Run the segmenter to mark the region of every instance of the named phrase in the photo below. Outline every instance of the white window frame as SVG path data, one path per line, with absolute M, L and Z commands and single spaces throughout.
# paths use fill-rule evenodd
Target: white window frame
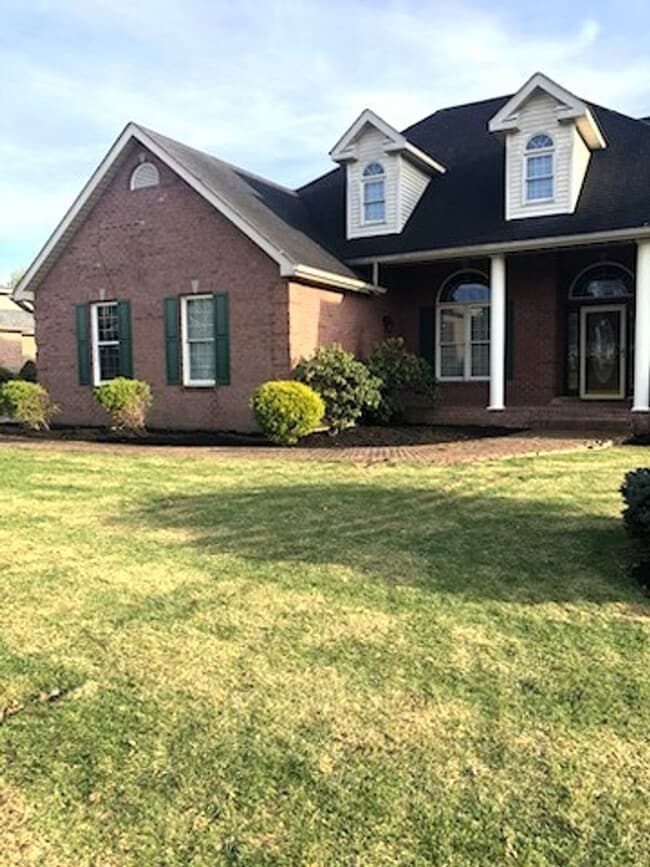
M 99 341 L 99 331 L 98 312 L 100 307 L 114 307 L 117 312 L 118 301 L 101 301 L 90 304 L 91 316 L 91 337 L 92 359 L 93 373 L 92 371 L 93 383 L 96 387 L 112 380 L 102 380 L 101 375 L 100 355 L 99 351 L 100 347 L 109 346 L 117 346 L 119 351 L 120 342 L 119 339 L 107 341 L 105 340 Z
M 191 342 L 188 338 L 188 312 L 187 314 L 188 303 L 195 300 L 213 299 L 213 295 L 208 293 L 202 294 L 195 294 L 187 296 L 181 296 L 181 332 L 182 354 L 182 379 L 184 387 L 212 387 L 216 386 L 216 369 L 214 379 L 191 379 L 191 372 L 189 347 Z M 215 339 L 214 334 L 212 338 L 207 338 L 197 342 L 212 342 L 214 347 Z
M 365 176 L 362 174 L 360 186 L 360 207 L 361 225 L 366 226 L 381 225 L 386 223 L 386 172 L 383 163 L 377 160 L 372 160 L 364 166 L 364 171 L 371 165 L 376 164 L 382 167 L 382 174 L 377 174 Z M 365 192 L 367 184 L 382 182 L 382 198 L 368 202 L 365 201 Z M 377 204 L 381 202 L 383 205 L 383 217 L 379 219 L 366 219 L 366 204 Z
M 489 280 L 483 272 L 464 269 L 449 276 L 442 285 L 438 293 L 438 298 L 436 306 L 436 327 L 435 344 L 436 378 L 442 382 L 484 382 L 490 380 L 490 375 L 472 375 L 472 345 L 488 345 L 488 359 L 491 336 L 487 340 L 471 341 L 471 324 L 472 320 L 471 311 L 478 308 L 487 310 L 489 320 L 491 301 L 462 303 L 456 302 L 440 302 L 439 299 L 449 283 L 462 274 L 474 274 L 484 280 L 489 291 Z M 449 309 L 463 312 L 464 357 L 463 361 L 464 367 L 463 375 L 459 376 L 442 375 L 442 312 Z
M 523 184 L 523 201 L 525 205 L 533 205 L 551 203 L 555 201 L 556 187 L 556 164 L 555 141 L 551 135 L 544 131 L 540 131 L 527 137 L 526 144 L 524 151 L 522 180 Z M 530 159 L 537 157 L 550 155 L 551 159 L 551 170 L 550 175 L 545 175 L 538 178 L 528 179 L 528 164 Z M 550 179 L 551 183 L 551 197 L 535 198 L 529 198 L 529 180 L 548 180 Z M 538 136 L 546 136 L 552 143 L 550 146 L 529 150 L 529 143 Z
M 131 173 L 129 185 L 131 191 L 135 191 L 149 188 L 159 186 L 160 182 L 160 173 L 156 165 L 150 160 L 140 163 Z M 152 182 L 142 183 L 138 183 L 138 175 L 143 173 L 144 170 L 150 170 L 153 169 L 153 177 L 155 178 Z

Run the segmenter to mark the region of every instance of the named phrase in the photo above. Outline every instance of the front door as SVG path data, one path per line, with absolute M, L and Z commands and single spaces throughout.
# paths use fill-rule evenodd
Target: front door
M 580 385 L 580 396 L 584 399 L 620 399 L 625 397 L 626 361 L 626 327 L 625 308 L 622 304 L 615 306 L 582 306 L 581 311 Z

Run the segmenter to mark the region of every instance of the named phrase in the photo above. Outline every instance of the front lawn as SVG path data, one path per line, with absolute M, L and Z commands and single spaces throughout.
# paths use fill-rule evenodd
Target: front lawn
M 618 486 L 626 469 L 649 463 L 650 452 L 627 448 L 451 467 L 381 466 L 105 454 L 2 446 L 0 450 L 0 708 L 24 707 L 0 724 L 0 855 L 3 864 L 66 867 L 270 865 L 437 865 L 441 867 L 638 867 L 649 864 L 650 709 L 647 601 L 624 573 L 627 542 L 620 527 Z

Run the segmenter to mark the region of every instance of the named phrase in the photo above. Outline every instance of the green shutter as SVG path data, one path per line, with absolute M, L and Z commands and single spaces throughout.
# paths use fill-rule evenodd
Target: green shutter
M 118 334 L 119 346 L 120 376 L 129 378 L 133 378 L 133 362 L 132 341 L 131 318 L 131 306 L 129 301 L 119 301 L 117 305 Z
M 511 298 L 507 296 L 506 307 L 506 323 L 505 346 L 505 368 L 507 380 L 512 380 L 514 375 L 514 306 Z
M 179 326 L 179 300 L 175 297 L 169 297 L 164 300 L 164 324 L 165 330 L 166 364 L 167 383 L 170 385 L 178 385 L 180 382 L 180 349 Z
M 214 306 L 215 350 L 215 379 L 217 384 L 230 384 L 230 378 L 229 320 L 228 297 L 227 293 L 213 295 Z
M 435 307 L 419 307 L 419 354 L 428 361 L 431 366 L 435 369 Z
M 79 304 L 75 306 L 76 326 L 77 353 L 78 375 L 78 380 L 80 385 L 89 385 L 91 381 L 90 360 L 89 317 L 89 304 Z

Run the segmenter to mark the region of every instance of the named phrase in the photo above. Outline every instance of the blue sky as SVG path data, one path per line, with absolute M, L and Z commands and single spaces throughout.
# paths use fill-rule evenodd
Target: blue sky
M 399 128 L 445 106 L 513 92 L 533 71 L 542 70 L 585 98 L 634 115 L 650 115 L 650 52 L 647 47 L 650 15 L 648 0 L 622 3 L 521 0 L 515 3 L 348 0 L 316 2 L 289 0 L 115 0 L 2 0 L 0 55 L 0 282 L 32 259 L 126 122 L 134 120 L 293 187 L 332 167 L 326 153 L 359 112 L 368 105 Z

